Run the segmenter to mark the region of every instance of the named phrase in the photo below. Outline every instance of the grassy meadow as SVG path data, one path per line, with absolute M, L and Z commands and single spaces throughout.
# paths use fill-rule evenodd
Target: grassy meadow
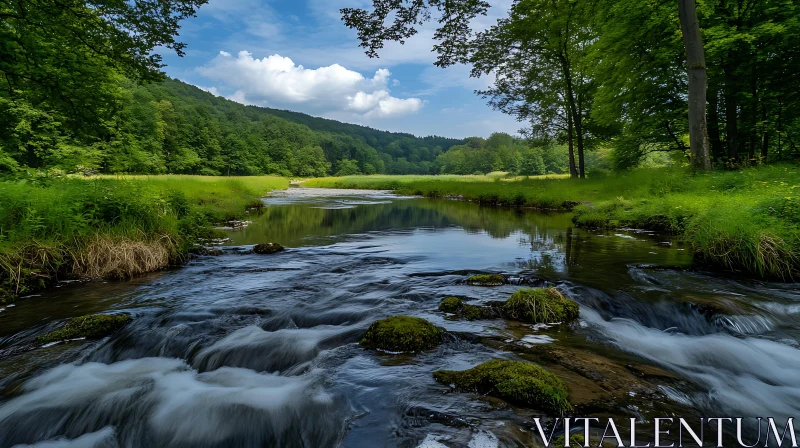
M 457 198 L 489 205 L 554 209 L 572 211 L 575 224 L 587 227 L 634 227 L 668 232 L 682 236 L 693 247 L 697 262 L 762 277 L 796 279 L 800 271 L 800 169 L 793 165 L 771 165 L 733 171 L 696 173 L 677 168 L 641 169 L 611 176 L 600 176 L 583 180 L 539 177 L 504 179 L 501 174 L 482 176 L 359 176 L 336 178 L 319 178 L 306 181 L 303 186 L 338 188 L 390 189 L 402 194 Z
M 165 175 L 161 176 L 77 177 L 36 177 L 0 183 L 0 301 L 44 287 L 59 278 L 127 278 L 182 261 L 198 239 L 214 237 L 213 224 L 243 217 L 247 208 L 260 205 L 259 198 L 274 189 L 287 188 L 288 180 L 278 177 L 214 177 Z

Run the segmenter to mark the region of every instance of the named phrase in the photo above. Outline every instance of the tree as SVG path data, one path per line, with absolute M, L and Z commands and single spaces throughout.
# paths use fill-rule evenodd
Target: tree
M 539 137 L 552 137 L 565 134 L 570 150 L 570 172 L 573 177 L 585 177 L 585 152 L 588 132 L 587 123 L 596 86 L 592 76 L 588 49 L 596 37 L 590 23 L 591 12 L 587 3 L 573 0 L 518 0 L 513 6 L 507 18 L 501 19 L 490 29 L 479 34 L 474 41 L 470 60 L 474 65 L 473 76 L 495 73 L 496 81 L 493 87 L 480 93 L 490 99 L 490 104 L 503 112 L 514 115 L 521 121 L 530 121 L 533 133 Z M 575 164 L 575 145 L 578 159 Z
M 180 21 L 194 14 L 197 8 L 208 0 L 0 0 L 0 73 L 6 87 L 4 94 L 14 101 L 24 99 L 37 106 L 43 102 L 68 118 L 73 131 L 103 136 L 102 121 L 116 110 L 114 92 L 109 87 L 119 74 L 135 80 L 161 80 L 161 56 L 152 51 L 157 47 L 173 49 L 182 56 L 185 44 L 175 41 Z
M 417 27 L 437 15 L 438 27 L 434 35 L 436 42 L 433 48 L 438 54 L 436 65 L 444 67 L 457 63 L 475 63 L 474 76 L 497 71 L 499 75 L 494 88 L 481 93 L 491 99 L 490 104 L 523 120 L 534 118 L 542 121 L 534 129 L 552 129 L 553 122 L 563 123 L 571 148 L 574 137 L 577 147 L 578 163 L 570 156 L 573 176 L 584 177 L 585 121 L 591 104 L 590 93 L 594 86 L 586 72 L 585 57 L 588 46 L 592 39 L 591 28 L 581 21 L 586 18 L 586 3 L 573 0 L 519 0 L 515 2 L 509 18 L 502 19 L 491 29 L 475 37 L 469 24 L 472 19 L 487 12 L 489 3 L 479 0 L 373 0 L 373 11 L 348 7 L 340 11 L 347 27 L 356 29 L 362 46 L 370 57 L 377 57 L 385 41 L 401 42 L 417 33 Z
M 707 74 L 704 48 L 694 0 L 678 0 L 681 28 L 687 56 L 689 120 L 690 148 L 692 165 L 697 169 L 707 170 L 711 168 L 709 153 L 709 142 L 706 112 Z

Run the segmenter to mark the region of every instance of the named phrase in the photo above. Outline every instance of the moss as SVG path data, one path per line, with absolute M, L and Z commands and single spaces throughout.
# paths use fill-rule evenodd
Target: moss
M 584 436 L 583 432 L 581 432 L 570 435 L 569 442 L 570 448 L 584 448 Z M 589 446 L 594 447 L 611 448 L 616 446 L 608 442 L 601 443 L 599 438 L 590 438 Z M 565 448 L 565 436 L 563 435 L 552 440 L 549 446 L 556 448 Z
M 114 332 L 132 320 L 130 316 L 126 315 L 113 315 L 100 314 L 96 315 L 89 315 L 70 319 L 62 328 L 38 337 L 37 342 L 41 344 L 79 338 L 84 338 L 95 339 L 103 337 Z
M 474 320 L 489 319 L 497 317 L 491 308 L 481 306 L 471 305 L 464 305 L 459 314 L 466 320 Z
M 569 389 L 559 378 L 537 365 L 521 361 L 499 360 L 491 360 L 466 371 L 453 371 L 441 370 L 433 373 L 435 380 L 441 383 L 452 385 L 458 391 L 492 395 L 516 404 L 532 407 L 561 415 L 571 411 L 572 407 L 568 401 Z
M 463 304 L 462 300 L 457 297 L 448 297 L 443 299 L 439 306 L 438 310 L 447 313 L 456 313 L 462 308 Z
M 579 307 L 575 302 L 565 297 L 554 288 L 542 288 L 540 289 L 520 289 L 511 296 L 503 306 L 503 313 L 506 318 L 532 323 L 571 322 L 579 317 Z
M 442 331 L 426 320 L 420 318 L 405 316 L 396 316 L 374 322 L 370 326 L 359 343 L 364 347 L 370 349 L 379 349 L 394 352 L 418 352 L 431 349 L 439 345 L 442 339 Z
M 505 280 L 503 276 L 498 274 L 479 274 L 471 276 L 467 280 L 467 284 L 475 286 L 498 286 L 504 284 Z
M 497 317 L 498 313 L 490 307 L 472 305 L 463 303 L 461 299 L 457 297 L 447 297 L 440 303 L 439 308 L 440 311 L 457 315 L 467 320 L 474 320 L 489 319 Z
M 264 243 L 260 244 L 254 245 L 253 252 L 257 254 L 272 254 L 284 251 L 286 249 L 278 243 Z

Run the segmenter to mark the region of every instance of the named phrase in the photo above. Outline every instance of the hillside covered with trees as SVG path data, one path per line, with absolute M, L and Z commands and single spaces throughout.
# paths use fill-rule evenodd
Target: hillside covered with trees
M 71 126 L 69 117 L 45 103 L 33 105 L 22 96 L 10 97 L 8 92 L 0 93 L 0 165 L 6 170 L 22 167 L 54 167 L 68 172 L 87 171 L 107 173 L 168 173 L 218 175 L 244 175 L 275 174 L 307 177 L 334 174 L 430 174 L 438 154 L 463 141 L 439 137 L 419 138 L 409 134 L 392 133 L 315 117 L 299 113 L 244 105 L 216 96 L 174 79 L 151 83 L 137 83 L 123 79 L 105 86 L 110 90 L 110 109 L 90 112 L 105 115 L 99 129 Z

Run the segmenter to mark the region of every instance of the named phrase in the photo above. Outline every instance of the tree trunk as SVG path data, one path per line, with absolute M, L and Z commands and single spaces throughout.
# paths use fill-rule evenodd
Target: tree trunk
M 575 159 L 574 148 L 573 131 L 574 133 L 573 125 L 573 121 L 572 114 L 568 111 L 567 115 L 568 119 L 568 146 L 569 160 L 570 178 L 578 178 L 578 173 L 576 168 Z
M 707 74 L 704 49 L 694 0 L 678 0 L 680 22 L 687 55 L 690 146 L 693 168 L 707 170 L 711 168 L 709 153 L 709 144 L 706 113 Z

